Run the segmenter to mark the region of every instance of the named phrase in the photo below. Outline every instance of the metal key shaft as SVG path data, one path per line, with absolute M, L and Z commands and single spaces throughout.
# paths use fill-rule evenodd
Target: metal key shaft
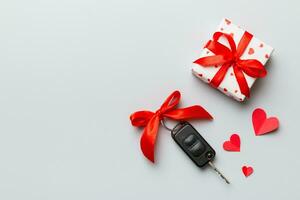
M 230 184 L 230 183 L 226 177 L 216 168 L 214 164 L 210 161 L 210 162 L 207 163 L 212 167 L 214 171 L 218 173 L 223 180 L 228 184 Z

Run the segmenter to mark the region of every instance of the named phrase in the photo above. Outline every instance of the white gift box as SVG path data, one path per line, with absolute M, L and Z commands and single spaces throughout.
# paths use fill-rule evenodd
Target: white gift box
M 253 36 L 250 42 L 241 57 L 242 60 L 247 59 L 254 59 L 259 61 L 264 66 L 269 59 L 273 50 L 273 48 L 260 40 Z M 241 93 L 241 92 L 232 67 L 229 68 L 224 78 L 220 84 L 217 88 L 219 90 L 228 96 L 232 97 L 238 101 L 242 101 L 245 99 L 245 95 Z M 217 30 L 218 32 L 222 32 L 231 35 L 237 47 L 240 40 L 244 34 L 245 30 L 238 26 L 234 24 L 228 19 L 223 19 L 220 24 Z M 208 84 L 212 80 L 215 74 L 217 73 L 221 66 L 217 66 L 205 67 L 195 63 L 193 63 L 192 70 L 193 74 Z M 200 53 L 200 56 L 195 59 L 195 60 L 200 58 L 215 55 L 210 50 L 204 47 Z M 248 74 L 243 73 L 247 82 L 248 86 L 250 90 L 256 79 L 247 75 Z M 222 36 L 218 41 L 218 42 L 228 47 L 229 47 L 228 41 Z

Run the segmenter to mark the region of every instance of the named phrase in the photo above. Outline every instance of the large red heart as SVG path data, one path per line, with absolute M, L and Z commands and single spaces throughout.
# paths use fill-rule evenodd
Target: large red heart
M 252 114 L 252 121 L 254 129 L 256 136 L 257 136 L 269 133 L 275 130 L 279 127 L 279 120 L 275 117 L 271 117 L 267 118 L 267 116 L 264 110 L 260 108 L 256 109 L 255 109 Z
M 229 151 L 235 151 L 239 152 L 240 150 L 240 139 L 239 135 L 235 134 L 232 134 L 229 141 L 225 141 L 223 144 L 223 146 L 224 150 Z
M 246 177 L 250 176 L 253 172 L 253 168 L 251 166 L 247 167 L 249 166 L 243 166 L 242 169 L 242 171 Z

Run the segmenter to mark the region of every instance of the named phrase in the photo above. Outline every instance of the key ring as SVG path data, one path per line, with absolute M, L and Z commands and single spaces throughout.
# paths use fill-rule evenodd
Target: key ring
M 178 124 L 173 127 L 175 128 L 171 128 L 166 125 L 165 120 L 163 117 L 160 121 L 163 127 L 167 129 L 168 131 L 172 132 L 176 132 L 176 130 L 177 130 L 186 122 L 182 121 L 178 123 Z
M 165 124 L 165 121 L 163 117 L 160 121 L 163 127 L 172 132 L 174 130 L 170 128 Z

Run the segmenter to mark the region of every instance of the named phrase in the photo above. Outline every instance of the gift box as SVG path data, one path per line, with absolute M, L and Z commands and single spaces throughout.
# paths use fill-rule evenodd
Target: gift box
M 192 68 L 192 73 L 205 82 L 208 83 L 225 94 L 239 101 L 243 101 L 246 97 L 250 97 L 250 90 L 256 79 L 266 76 L 267 72 L 264 67 L 266 63 L 269 59 L 273 50 L 273 48 L 255 37 L 250 33 L 241 28 L 241 27 L 234 24 L 228 19 L 223 19 L 220 24 L 217 30 L 213 35 L 213 39 L 209 40 L 200 53 L 200 56 L 194 62 Z

